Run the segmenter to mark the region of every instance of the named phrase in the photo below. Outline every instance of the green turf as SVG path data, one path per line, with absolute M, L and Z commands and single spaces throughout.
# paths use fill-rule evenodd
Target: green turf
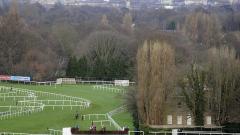
M 77 109 L 81 115 L 84 114 L 106 113 L 119 107 L 123 104 L 123 99 L 121 94 L 114 93 L 108 92 L 103 92 L 99 90 L 94 90 L 91 85 L 66 85 L 54 87 L 55 86 L 43 86 L 12 84 L 0 83 L 1 86 L 9 86 L 34 90 L 41 91 L 45 91 L 53 93 L 57 93 L 71 96 L 80 97 L 90 100 L 92 103 L 90 108 L 79 110 L 79 108 L 73 107 L 73 109 L 67 107 L 63 109 L 63 111 L 61 107 L 53 109 L 51 107 L 45 108 L 43 112 L 35 113 L 28 116 L 15 117 L 10 119 L 4 120 L 0 120 L 0 131 L 18 132 L 37 133 L 48 133 L 47 128 L 56 129 L 60 130 L 64 127 L 72 127 L 77 125 L 83 130 L 88 130 L 92 120 L 86 120 L 82 121 L 81 119 L 77 120 L 74 119 L 74 114 L 75 116 Z M 129 113 L 125 112 L 126 113 L 118 114 L 113 117 L 120 126 L 127 126 L 131 128 L 133 127 L 131 122 L 132 120 Z M 16 102 L 10 101 L 4 102 L 0 98 L 0 105 L 7 104 L 13 104 Z M 114 130 L 114 126 L 107 126 L 110 124 L 108 123 L 103 124 L 109 129 Z M 98 129 L 100 128 L 100 125 L 97 125 Z
M 129 112 L 124 112 L 113 116 L 112 118 L 116 121 L 117 121 L 119 125 L 130 128 L 132 131 L 133 127 L 132 118 Z

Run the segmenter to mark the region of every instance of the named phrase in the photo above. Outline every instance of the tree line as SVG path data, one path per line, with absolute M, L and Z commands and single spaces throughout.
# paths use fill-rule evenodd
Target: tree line
M 181 42 L 180 39 L 177 45 L 167 38 L 157 37 L 150 38 L 150 40 L 145 40 L 142 46 L 138 48 L 136 60 L 137 58 L 137 86 L 130 91 L 128 96 L 126 97 L 129 110 L 131 111 L 134 119 L 133 120 L 136 128 L 154 125 L 165 125 L 167 120 L 167 115 L 171 114 L 170 108 L 175 106 L 170 106 L 169 102 L 174 103 L 173 97 L 183 96 L 182 102 L 187 107 L 194 120 L 195 125 L 202 126 L 206 123 L 205 118 L 206 114 L 210 114 L 213 118 L 213 123 L 219 126 L 230 123 L 239 123 L 240 121 L 239 114 L 240 110 L 238 107 L 240 104 L 239 96 L 240 90 L 240 64 L 239 53 L 231 42 L 231 41 L 225 38 L 226 34 L 222 29 L 215 15 L 210 12 L 202 11 L 203 10 L 189 14 L 186 18 L 186 23 L 183 27 L 182 33 L 188 36 L 190 44 L 185 44 L 185 46 L 180 46 Z M 178 58 L 182 56 L 181 60 Z
M 69 72 L 70 59 L 75 56 L 77 60 L 86 57 L 87 64 L 89 69 L 85 75 L 79 72 L 86 72 L 84 67 L 82 71 L 78 71 L 77 76 L 88 76 L 100 78 L 105 75 L 108 78 L 130 78 L 134 81 L 136 68 L 136 57 L 138 46 L 141 46 L 145 40 L 158 38 L 168 41 L 179 49 L 176 53 L 177 57 L 176 60 L 183 62 L 189 59 L 184 55 L 189 55 L 194 51 L 198 51 L 193 49 L 188 49 L 196 45 L 203 46 L 207 48 L 218 45 L 221 43 L 232 45 L 239 53 L 239 29 L 238 8 L 232 7 L 232 9 L 221 7 L 205 9 L 197 8 L 193 13 L 191 9 L 181 9 L 175 10 L 157 9 L 159 10 L 144 9 L 133 11 L 124 8 L 120 9 L 99 7 L 91 7 L 87 6 L 77 7 L 70 7 L 59 4 L 59 3 L 48 9 L 37 3 L 33 4 L 29 3 L 15 3 L 7 5 L 0 5 L 1 39 L 1 50 L 2 48 L 0 63 L 0 70 L 2 74 L 10 74 L 31 76 L 35 80 L 51 80 L 58 77 L 71 76 L 76 76 Z M 111 49 L 104 52 L 107 47 Z
M 190 112 L 196 126 L 203 126 L 206 122 L 205 116 L 211 114 L 213 123 L 219 126 L 222 126 L 231 123 L 240 123 L 239 111 L 240 100 L 239 96 L 240 92 L 240 63 L 239 54 L 237 54 L 234 48 L 223 45 L 202 50 L 202 55 L 206 55 L 206 59 L 203 61 L 196 59 L 196 54 L 191 54 L 194 56 L 190 62 L 184 63 L 184 65 L 178 65 L 176 58 L 176 51 L 168 42 L 155 40 L 157 41 L 147 41 L 138 49 L 137 58 L 137 86 L 130 89 L 126 97 L 126 103 L 130 112 L 132 112 L 134 126 L 139 129 L 146 126 L 157 125 L 166 125 L 166 116 L 173 113 L 170 109 L 177 109 L 175 104 L 179 104 L 179 102 L 175 102 L 173 98 L 184 97 L 181 100 L 188 109 L 183 111 L 186 113 Z
M 19 5 L 17 2 L 7 6 L 0 6 L 0 73 L 2 74 L 31 76 L 35 80 L 53 80 L 59 77 L 94 77 L 100 79 L 129 79 L 137 82 L 137 86 L 131 90 L 126 98 L 133 116 L 134 124 L 137 128 L 140 124 L 150 125 L 161 124 L 167 119 L 163 115 L 167 113 L 167 102 L 170 98 L 172 94 L 177 93 L 184 97 L 185 104 L 194 116 L 196 125 L 201 125 L 204 123 L 203 114 L 210 110 L 214 115 L 214 120 L 217 125 L 223 125 L 224 123 L 233 122 L 239 123 L 239 89 L 240 79 L 239 75 L 240 31 L 239 8 L 235 7 L 218 7 L 189 9 L 185 8 L 175 10 L 159 9 L 144 9 L 133 11 L 124 8 L 120 9 L 112 8 L 82 6 L 80 7 L 70 7 L 58 4 L 48 9 L 39 4 L 23 3 Z M 209 99 L 207 96 L 214 97 Z M 211 107 L 206 109 L 207 105 Z

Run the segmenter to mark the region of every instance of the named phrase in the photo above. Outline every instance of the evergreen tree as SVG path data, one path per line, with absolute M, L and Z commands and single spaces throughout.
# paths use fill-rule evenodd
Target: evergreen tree
M 68 65 L 66 71 L 66 76 L 69 77 L 76 77 L 78 74 L 78 62 L 76 57 L 74 56 L 70 57 L 69 60 Z
M 196 126 L 200 126 L 204 125 L 204 121 L 205 103 L 205 98 L 204 93 L 206 77 L 206 73 L 198 68 L 197 69 L 196 65 L 192 65 L 191 70 L 187 77 L 187 81 L 186 82 L 182 84 L 183 92 L 185 99 L 186 104 L 192 113 L 194 117 L 195 121 Z
M 77 76 L 82 77 L 86 77 L 87 76 L 89 72 L 88 69 L 88 65 L 87 58 L 84 56 L 82 57 L 78 60 L 78 69 Z
M 173 21 L 171 21 L 167 26 L 167 30 L 176 30 L 176 23 Z

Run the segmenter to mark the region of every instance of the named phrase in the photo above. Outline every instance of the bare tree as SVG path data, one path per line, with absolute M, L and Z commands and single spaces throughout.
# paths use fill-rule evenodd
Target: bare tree
M 52 35 L 54 36 L 55 40 L 57 40 L 62 50 L 64 51 L 65 55 L 71 55 L 76 47 L 76 45 L 78 41 L 78 33 L 72 25 L 65 23 L 57 23 L 52 26 Z
M 130 34 L 133 32 L 133 22 L 132 15 L 130 13 L 126 13 L 123 18 L 123 22 L 122 26 L 125 31 Z
M 148 125 L 151 124 L 163 124 L 165 119 L 164 118 L 166 111 L 166 101 L 168 97 L 170 92 L 172 91 L 174 86 L 174 82 L 175 82 L 173 77 L 175 72 L 175 60 L 174 51 L 167 43 L 158 41 L 154 42 L 150 41 L 149 42 L 145 41 L 143 47 L 138 50 L 137 58 L 138 88 L 138 102 L 137 100 L 139 110 L 139 114 L 141 119 L 143 123 Z
M 101 24 L 104 26 L 108 26 L 109 24 L 109 22 L 107 16 L 104 14 L 101 19 Z
M 222 47 L 218 48 L 213 48 L 209 50 L 208 61 L 208 67 L 209 71 L 208 78 L 209 86 L 212 90 L 212 101 L 213 111 L 216 119 L 216 123 L 219 125 L 224 124 L 222 123 L 230 122 L 230 120 L 234 120 L 236 116 L 238 117 L 238 115 L 235 116 L 231 116 L 230 114 L 232 106 L 233 107 L 237 109 L 233 110 L 239 114 L 239 110 L 237 106 L 240 103 L 236 103 L 237 100 L 236 95 L 240 88 L 239 84 L 240 72 L 240 61 L 236 54 L 235 50 L 233 48 L 225 47 Z
M 212 14 L 201 11 L 200 12 L 196 12 L 191 14 L 192 15 L 187 16 L 185 23 L 184 31 L 192 40 L 206 48 L 208 48 L 212 46 L 218 46 L 220 42 L 222 37 L 220 24 L 219 24 L 216 16 Z
M 17 64 L 14 67 L 15 72 L 22 75 L 31 76 L 33 80 L 37 80 L 40 81 L 48 79 L 51 79 L 55 77 L 55 72 L 57 69 L 57 60 L 56 55 L 52 50 L 48 48 L 49 49 L 44 48 L 38 49 L 32 48 L 34 49 L 28 49 L 21 61 Z M 47 50 L 44 50 L 45 49 Z
M 15 64 L 17 64 L 21 59 L 24 53 L 26 48 L 25 39 L 26 39 L 25 36 L 26 32 L 24 23 L 23 23 L 18 14 L 18 10 L 16 2 L 13 2 L 8 14 L 0 18 L 0 49 L 2 50 L 0 53 L 0 71 L 5 73 L 10 74 L 14 72 L 13 68 Z
M 123 78 L 128 76 L 128 72 L 130 63 L 129 55 L 131 50 L 129 48 L 130 44 L 129 43 L 129 39 L 121 34 L 108 31 L 99 31 L 101 32 L 97 32 L 93 33 L 89 36 L 86 48 L 88 48 L 88 56 L 90 64 L 92 68 L 92 76 L 102 78 L 102 77 L 113 78 Z

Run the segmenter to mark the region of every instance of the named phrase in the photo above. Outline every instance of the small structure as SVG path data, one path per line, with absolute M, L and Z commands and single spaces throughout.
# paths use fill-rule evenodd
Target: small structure
M 56 84 L 76 84 L 76 79 L 74 78 L 59 78 L 56 80 Z
M 162 124 L 160 125 L 150 125 L 150 128 L 157 129 L 167 129 L 171 130 L 178 129 L 186 131 L 191 130 L 208 131 L 217 131 L 221 130 L 222 127 L 220 126 L 216 126 L 214 122 L 215 120 L 213 116 L 210 104 L 210 95 L 208 92 L 210 91 L 205 91 L 206 97 L 208 102 L 207 103 L 205 107 L 204 118 L 204 125 L 200 126 L 195 125 L 195 119 L 189 108 L 187 106 L 184 100 L 185 100 L 185 97 L 176 92 L 171 93 L 171 97 L 170 95 L 169 98 L 166 102 L 166 113 L 164 117 L 165 117 Z
M 115 86 L 129 86 L 129 80 L 115 80 L 114 82 Z

